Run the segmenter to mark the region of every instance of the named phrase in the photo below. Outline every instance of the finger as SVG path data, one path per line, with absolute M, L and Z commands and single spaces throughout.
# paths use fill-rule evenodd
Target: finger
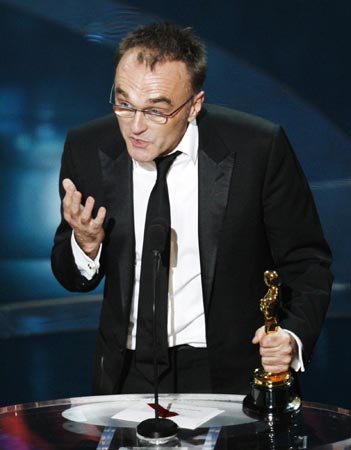
M 72 212 L 71 208 L 72 206 L 73 196 L 76 191 L 77 193 L 77 190 L 74 184 L 70 179 L 66 178 L 61 182 L 65 191 L 65 195 L 62 202 L 63 206 L 65 220 L 69 220 Z
M 71 224 L 71 214 L 72 196 L 72 192 L 66 191 L 65 195 L 62 201 L 63 213 L 64 218 L 67 222 Z
M 66 178 L 62 180 L 62 185 L 65 191 L 68 192 L 72 193 L 77 190 L 75 184 L 68 178 Z
M 80 214 L 81 210 L 81 203 L 82 195 L 78 190 L 74 191 L 71 198 L 70 211 L 72 216 L 77 216 Z
M 260 347 L 264 349 L 269 349 L 277 347 L 279 345 L 279 341 L 274 337 L 273 339 L 270 335 L 265 334 L 267 335 L 262 336 L 262 338 L 260 341 Z
M 106 209 L 105 207 L 100 207 L 98 211 L 97 215 L 95 219 L 95 223 L 101 227 L 105 219 L 107 210 Z
M 262 366 L 266 372 L 277 373 L 288 371 L 290 367 L 290 364 L 285 364 L 281 363 L 277 364 L 267 364 L 262 361 Z
M 92 219 L 92 214 L 95 202 L 95 200 L 93 197 L 89 196 L 86 201 L 84 207 L 81 212 L 81 223 L 84 225 L 88 225 L 89 223 Z
M 262 358 L 275 359 L 279 361 L 281 359 L 279 358 L 284 358 L 286 357 L 290 359 L 293 357 L 294 353 L 294 348 L 292 345 L 288 344 L 283 344 L 275 347 L 265 347 L 260 345 L 260 354 Z
M 72 189 L 71 183 L 69 179 L 65 179 L 62 183 L 65 193 L 63 200 L 63 204 L 64 208 L 69 209 L 72 201 L 72 196 L 76 189 Z
M 275 365 L 285 364 L 289 364 L 291 361 L 291 355 L 283 353 L 277 353 L 277 354 L 269 356 L 262 356 L 261 359 L 264 364 Z
M 290 354 L 294 351 L 294 346 L 292 341 L 289 336 L 282 336 L 272 339 L 271 336 L 267 336 L 263 337 L 260 343 L 260 348 L 268 355 L 276 353 L 277 351 L 283 353 Z
M 275 332 L 272 332 L 264 335 L 263 343 L 267 346 L 275 346 L 279 344 L 277 343 L 284 342 L 288 342 L 290 339 L 290 335 L 285 331 L 280 328 Z
M 261 359 L 262 365 L 266 371 L 275 371 L 275 372 L 289 369 L 292 359 L 291 355 L 282 354 L 278 354 L 272 357 L 262 357 Z
M 272 348 L 268 349 L 260 347 L 260 354 L 262 358 L 275 359 L 278 361 L 282 358 L 291 358 L 293 354 L 291 348 L 287 347 L 280 347 Z
M 99 233 L 102 228 L 106 215 L 106 208 L 102 207 L 100 207 L 96 216 L 95 219 L 93 219 L 91 223 L 92 229 L 95 233 Z

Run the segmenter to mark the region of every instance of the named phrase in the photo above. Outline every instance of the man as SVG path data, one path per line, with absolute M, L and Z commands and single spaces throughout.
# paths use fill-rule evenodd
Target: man
M 168 338 L 170 367 L 160 379 L 160 391 L 246 393 L 253 370 L 262 364 L 265 370 L 278 373 L 291 367 L 302 370 L 310 358 L 328 307 L 331 282 L 329 249 L 324 239 L 308 184 L 281 128 L 265 120 L 227 109 L 204 104 L 203 84 L 206 71 L 205 48 L 189 29 L 163 23 L 138 28 L 124 39 L 119 47 L 115 77 L 111 98 L 115 114 L 94 121 L 70 132 L 65 143 L 60 179 L 63 218 L 56 234 L 52 257 L 54 275 L 68 290 L 85 292 L 94 289 L 105 276 L 104 298 L 101 312 L 94 377 L 94 394 L 150 392 L 154 386 L 135 367 L 139 291 L 144 227 L 148 199 L 156 178 L 155 158 L 180 150 L 167 175 L 172 227 L 168 305 Z M 279 314 L 280 328 L 275 335 L 265 335 L 259 301 L 266 293 L 262 274 L 270 268 L 277 270 L 282 283 L 282 303 Z

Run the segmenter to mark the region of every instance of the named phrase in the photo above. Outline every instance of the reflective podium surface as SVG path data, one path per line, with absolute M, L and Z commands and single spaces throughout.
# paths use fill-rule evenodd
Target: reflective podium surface
M 195 429 L 179 428 L 177 436 L 173 441 L 155 448 L 170 448 L 189 449 L 195 447 L 207 450 L 218 449 L 258 450 L 263 449 L 277 450 L 282 449 L 351 449 L 351 411 L 322 404 L 304 402 L 301 411 L 296 415 L 277 422 L 259 421 L 247 417 L 242 411 L 243 396 L 211 394 L 170 394 L 160 396 L 160 403 L 169 405 L 173 402 L 179 404 L 220 409 L 222 412 Z M 118 413 L 141 403 L 153 403 L 153 395 L 131 395 L 84 397 L 29 404 L 9 406 L 0 408 L 0 450 L 88 450 L 92 449 L 103 450 L 113 450 L 152 447 L 139 440 L 136 435 L 136 426 L 138 422 L 119 420 L 113 417 Z

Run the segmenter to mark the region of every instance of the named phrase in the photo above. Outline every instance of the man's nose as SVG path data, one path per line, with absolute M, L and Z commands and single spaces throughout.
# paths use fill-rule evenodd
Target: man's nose
M 135 111 L 135 115 L 132 119 L 131 128 L 132 132 L 136 134 L 140 134 L 142 132 L 147 128 L 147 120 L 143 112 L 139 111 Z

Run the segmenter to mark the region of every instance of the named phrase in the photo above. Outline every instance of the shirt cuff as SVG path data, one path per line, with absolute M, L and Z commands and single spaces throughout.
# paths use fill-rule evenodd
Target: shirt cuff
M 85 254 L 76 241 L 74 236 L 74 232 L 72 230 L 71 239 L 71 245 L 75 263 L 82 276 L 84 276 L 87 280 L 91 280 L 99 271 L 100 265 L 100 259 L 102 244 L 100 244 L 99 250 L 97 255 L 95 259 L 93 260 Z
M 305 368 L 302 355 L 303 345 L 299 337 L 294 333 L 289 330 L 285 329 L 283 330 L 285 331 L 293 337 L 297 345 L 298 349 L 297 353 L 294 357 L 290 365 L 292 369 L 293 369 L 297 372 L 298 371 L 304 372 Z

